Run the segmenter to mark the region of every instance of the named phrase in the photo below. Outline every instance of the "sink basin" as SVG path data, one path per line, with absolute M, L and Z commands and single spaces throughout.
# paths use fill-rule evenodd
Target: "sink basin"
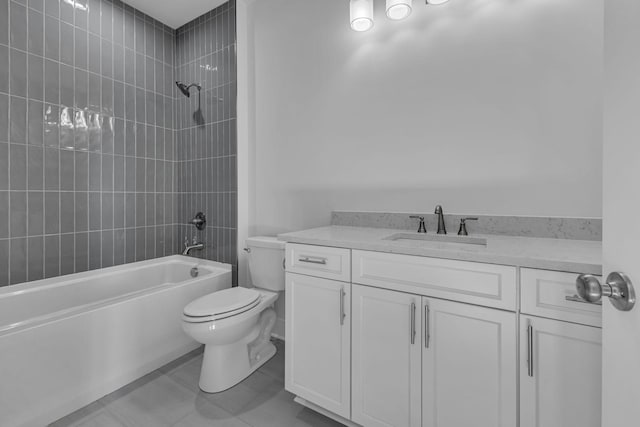
M 387 240 L 399 242 L 421 242 L 419 241 L 426 242 L 449 243 L 467 245 L 472 245 L 487 246 L 487 241 L 485 238 L 468 236 L 448 235 L 429 234 L 407 233 L 396 233 L 381 239 L 383 240 Z

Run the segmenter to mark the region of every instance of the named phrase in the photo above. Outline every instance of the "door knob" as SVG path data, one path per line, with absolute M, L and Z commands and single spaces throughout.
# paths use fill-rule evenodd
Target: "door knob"
M 623 273 L 617 272 L 612 272 L 607 278 L 606 283 L 602 284 L 595 276 L 587 274 L 579 275 L 576 281 L 576 288 L 579 296 L 584 300 L 591 303 L 595 303 L 601 300 L 603 296 L 608 297 L 616 309 L 623 311 L 629 311 L 635 306 L 635 292 L 631 281 L 628 276 Z

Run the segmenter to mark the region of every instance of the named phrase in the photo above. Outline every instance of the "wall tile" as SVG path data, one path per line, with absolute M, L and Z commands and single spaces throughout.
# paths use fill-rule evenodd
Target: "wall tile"
M 102 258 L 102 233 L 99 231 L 95 232 L 89 232 L 89 270 L 101 268 Z
M 7 93 L 9 92 L 9 75 L 10 77 L 9 48 L 6 46 L 0 45 L 0 92 Z
M 215 217 L 219 208 L 218 199 L 225 201 L 224 222 L 235 228 L 235 159 L 235 133 L 227 132 L 224 150 L 213 130 L 230 128 L 235 117 L 235 98 L 230 96 L 223 105 L 208 102 L 218 93 L 230 94 L 233 89 L 234 37 L 228 21 L 214 19 L 225 6 L 186 25 L 179 40 L 171 30 L 130 7 L 110 0 L 75 0 L 85 8 L 74 7 L 69 2 L 32 0 L 28 9 L 20 2 L 0 1 L 0 286 L 168 255 L 180 250 L 184 235 L 192 236 L 191 226 L 180 226 L 198 210 L 210 209 Z M 223 250 L 211 249 L 199 255 L 235 263 L 235 245 L 230 241 L 236 230 L 210 228 L 211 245 L 227 242 Z M 203 109 L 195 115 L 197 98 L 178 95 L 174 83 L 176 73 L 182 80 L 203 84 Z M 223 58 L 229 73 L 208 73 L 199 65 L 223 68 Z M 183 46 L 176 61 L 176 41 Z M 215 164 L 223 175 L 208 170 Z M 179 203 L 177 190 L 184 192 Z
M 27 50 L 27 8 L 14 2 L 10 2 L 10 45 L 18 49 L 25 51 Z
M 16 238 L 10 240 L 10 256 L 9 279 L 9 284 L 19 284 L 27 280 L 27 238 Z
M 235 28 L 231 23 L 235 18 L 235 8 L 223 6 L 189 23 L 177 30 L 176 42 L 179 47 L 175 70 L 177 79 L 188 83 L 195 82 L 202 85 L 202 100 L 200 110 L 195 95 L 187 99 L 178 92 L 175 104 L 171 103 L 171 109 L 176 108 L 177 128 L 175 144 L 176 160 L 171 180 L 165 182 L 166 188 L 171 188 L 174 181 L 178 186 L 177 217 L 174 222 L 185 224 L 199 211 L 205 212 L 210 219 L 208 228 L 203 235 L 196 234 L 196 238 L 205 240 L 206 251 L 195 255 L 236 265 L 237 206 L 236 135 L 236 97 L 231 95 L 235 90 Z M 192 238 L 193 229 L 175 225 L 172 244 L 181 245 L 185 234 Z M 168 159 L 173 159 L 174 147 L 173 138 L 167 138 L 164 151 Z M 175 209 L 171 197 L 165 211 Z M 158 167 L 155 175 L 158 179 Z
M 87 271 L 89 267 L 89 234 L 85 232 L 80 233 L 75 233 L 75 272 L 80 272 Z
M 9 237 L 9 191 L 0 191 L 0 239 L 5 239 Z
M 7 45 L 9 40 L 8 33 L 9 28 L 8 24 L 9 10 L 8 11 L 9 1 L 7 0 L 2 0 L 0 3 L 0 44 Z
M 31 53 L 42 56 L 44 51 L 44 18 L 43 14 L 38 12 L 33 9 L 28 9 L 28 51 Z
M 44 194 L 40 191 L 37 192 L 33 191 L 27 193 L 28 229 L 28 236 L 38 236 L 43 235 L 44 227 Z
M 45 278 L 55 277 L 60 275 L 60 235 L 53 235 L 45 236 L 45 257 L 44 261 L 45 271 Z
M 31 281 L 43 279 L 44 277 L 44 236 L 38 236 L 36 237 L 31 237 L 27 239 L 28 260 L 27 265 L 28 272 L 27 273 L 27 280 Z
M 45 225 L 44 223 L 45 234 L 55 234 L 59 233 L 60 216 L 59 193 L 49 191 L 44 193 L 44 211 Z
M 22 97 L 27 97 L 27 58 L 26 53 L 15 49 L 10 49 L 10 91 L 12 95 L 16 95 Z
M 69 234 L 60 234 L 60 274 L 63 275 L 70 274 L 74 273 L 75 267 L 75 237 L 73 233 Z
M 27 152 L 27 172 L 28 190 L 32 191 L 35 190 L 43 190 L 44 157 L 44 152 L 43 147 L 29 146 Z
M 65 64 L 70 66 L 74 66 L 74 29 L 72 25 L 61 22 L 60 25 L 60 61 Z M 65 2 L 61 2 L 62 4 L 66 4 Z

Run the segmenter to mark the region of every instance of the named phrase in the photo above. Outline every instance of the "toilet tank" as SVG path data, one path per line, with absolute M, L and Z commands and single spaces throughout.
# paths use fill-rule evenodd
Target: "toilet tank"
M 264 237 L 251 237 L 246 240 L 246 245 L 249 250 L 248 256 L 249 262 L 249 270 L 253 285 L 258 288 L 274 291 L 283 291 L 285 288 L 285 278 L 283 265 L 283 261 L 285 257 L 285 243 L 276 239 L 276 237 Z

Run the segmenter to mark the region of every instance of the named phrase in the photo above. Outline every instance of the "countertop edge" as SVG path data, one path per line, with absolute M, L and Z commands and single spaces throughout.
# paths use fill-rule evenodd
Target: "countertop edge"
M 409 255 L 483 263 L 489 264 L 506 265 L 521 268 L 530 268 L 584 274 L 602 275 L 602 265 L 583 262 L 564 261 L 550 259 L 522 257 L 492 254 L 450 252 L 440 249 L 397 247 L 382 243 L 362 242 L 347 240 L 308 238 L 290 235 L 293 233 L 284 233 L 277 236 L 279 240 L 292 243 L 344 248 L 349 249 Z

